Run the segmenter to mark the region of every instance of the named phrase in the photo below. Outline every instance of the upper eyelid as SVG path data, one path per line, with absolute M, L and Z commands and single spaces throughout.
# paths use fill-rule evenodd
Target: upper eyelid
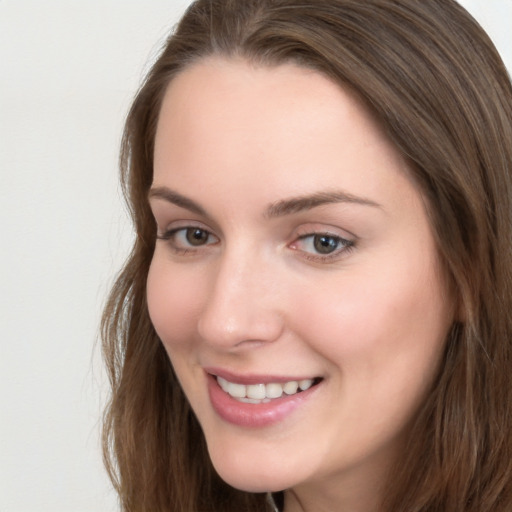
M 187 219 L 178 220 L 166 222 L 158 222 L 158 219 L 154 219 L 156 220 L 157 228 L 160 231 L 167 233 L 183 229 L 192 228 L 200 229 L 206 231 L 211 234 L 218 237 L 212 229 L 207 225 L 203 222 L 197 220 Z
M 323 236 L 339 240 L 342 244 L 351 245 L 355 244 L 356 240 L 336 234 L 329 233 L 325 232 L 313 232 L 315 233 L 310 233 L 299 236 L 295 238 L 292 244 L 300 240 L 304 240 L 313 237 L 319 236 Z
M 351 251 L 356 247 L 356 241 L 346 239 L 337 236 L 329 235 L 334 238 L 338 238 L 341 245 L 332 252 L 324 254 L 317 252 L 310 251 L 299 248 L 295 248 L 294 250 L 300 252 L 302 257 L 306 260 L 320 264 L 327 264 L 336 262 L 341 260 L 348 256 Z M 316 233 L 311 235 L 306 235 L 304 238 L 316 236 Z
M 352 232 L 346 229 L 339 227 L 334 226 L 330 224 L 325 224 L 319 223 L 313 222 L 315 223 L 307 223 L 303 226 L 299 226 L 295 231 L 295 235 L 299 238 L 304 237 L 311 235 L 327 235 L 344 239 L 354 241 L 359 238 Z
M 202 249 L 204 250 L 209 245 L 217 244 L 220 240 L 217 236 L 210 231 L 201 227 L 188 225 L 186 226 L 171 228 L 161 233 L 156 233 L 156 239 L 170 244 L 174 251 L 178 253 L 189 252 L 195 252 Z M 180 244 L 175 240 L 177 234 L 182 231 L 186 231 L 189 229 L 199 229 L 207 233 L 208 238 L 213 238 L 212 242 L 195 246 L 193 244 L 188 247 L 179 247 Z
M 330 232 L 317 231 L 319 232 L 316 232 L 306 233 L 295 238 L 298 240 L 305 239 L 311 237 L 320 236 L 324 236 L 333 238 L 338 239 L 342 241 L 349 242 L 353 242 L 354 240 L 350 237 L 348 237 Z
M 380 205 L 370 200 L 341 192 L 329 193 L 324 192 L 271 204 L 268 208 L 266 217 L 270 219 L 289 216 L 295 214 L 301 216 L 313 212 L 319 208 L 331 205 L 350 204 L 371 206 L 375 208 L 382 209 Z M 210 233 L 222 233 L 220 227 L 198 203 L 178 193 L 164 187 L 157 187 L 152 189 L 148 195 L 148 202 L 155 221 L 159 225 L 157 211 L 160 205 L 172 206 L 181 210 L 186 210 L 192 216 L 196 215 L 207 220 L 207 223 L 193 218 L 182 220 L 187 222 L 203 224 Z M 331 234 L 330 228 L 336 231 L 333 235 L 346 238 L 345 234 L 356 239 L 356 235 L 345 229 L 319 221 L 306 222 L 300 224 L 308 224 L 330 226 L 327 228 L 311 229 L 310 234 L 321 233 Z M 343 235 L 338 234 L 341 229 Z
M 216 244 L 221 239 L 210 230 L 204 228 L 200 226 L 186 225 L 188 226 L 182 226 L 174 227 L 167 229 L 160 233 L 157 232 L 156 238 L 161 240 L 168 241 L 177 235 L 181 231 L 185 231 L 189 229 L 198 229 L 207 233 L 209 237 L 213 238 Z M 204 245 L 210 245 L 209 243 Z M 201 247 L 200 245 L 196 247 Z
M 171 214 L 164 210 L 159 212 L 157 208 L 151 208 L 152 213 L 155 220 L 157 230 L 157 234 L 162 235 L 179 229 L 192 228 L 198 228 L 204 230 L 219 239 L 223 238 L 222 230 L 201 219 L 195 218 L 193 212 L 190 218 L 184 216 Z M 312 235 L 327 235 L 354 242 L 360 238 L 349 230 L 333 223 L 334 218 L 327 222 L 319 220 L 303 221 L 298 226 L 294 227 L 289 236 L 290 243 L 297 239 Z
M 178 213 L 172 212 L 165 208 L 160 209 L 157 204 L 166 204 L 161 200 L 157 203 L 158 199 L 154 201 L 155 206 L 150 205 L 151 212 L 158 231 L 163 232 L 167 232 L 173 229 L 172 225 L 176 225 L 177 228 L 188 227 L 197 227 L 205 230 L 219 238 L 221 237 L 217 234 L 222 232 L 215 222 L 208 217 L 205 217 L 201 214 L 188 211 L 188 214 Z

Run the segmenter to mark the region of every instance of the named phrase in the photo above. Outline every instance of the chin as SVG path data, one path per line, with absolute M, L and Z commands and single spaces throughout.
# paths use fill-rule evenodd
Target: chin
M 281 476 L 274 478 L 274 475 L 268 474 L 263 475 L 252 472 L 248 472 L 244 474 L 221 471 L 217 471 L 219 475 L 227 484 L 236 489 L 246 492 L 255 493 L 278 492 L 293 486 L 293 485 L 286 484 Z
M 267 463 L 259 463 L 244 457 L 242 454 L 233 454 L 230 456 L 225 452 L 218 456 L 214 453 L 209 453 L 214 467 L 220 477 L 229 485 L 239 490 L 255 493 L 272 492 L 277 492 L 292 487 L 297 484 L 298 476 L 290 474 L 283 468 L 278 465 L 277 466 L 270 461 Z

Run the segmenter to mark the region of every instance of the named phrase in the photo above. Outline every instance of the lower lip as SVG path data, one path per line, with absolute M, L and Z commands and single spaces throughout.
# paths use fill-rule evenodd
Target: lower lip
M 273 399 L 269 402 L 265 403 L 252 404 L 238 401 L 222 390 L 218 384 L 216 378 L 211 375 L 207 375 L 209 395 L 212 405 L 217 414 L 224 420 L 238 426 L 253 428 L 264 427 L 277 423 L 281 421 L 306 402 L 315 392 L 320 384 L 314 386 L 305 391 L 300 392 L 293 395 L 284 395 L 280 398 Z

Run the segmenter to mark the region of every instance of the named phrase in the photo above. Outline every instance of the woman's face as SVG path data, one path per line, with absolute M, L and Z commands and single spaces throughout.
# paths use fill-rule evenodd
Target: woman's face
M 147 285 L 149 312 L 187 397 L 203 429 L 213 463 L 221 476 L 235 487 L 253 491 L 321 488 L 330 493 L 334 482 L 380 482 L 401 445 L 407 426 L 421 405 L 439 366 L 446 336 L 453 319 L 453 306 L 445 285 L 422 198 L 408 176 L 406 163 L 356 97 L 316 72 L 295 66 L 255 67 L 243 61 L 211 58 L 192 65 L 171 82 L 164 100 L 156 134 L 154 178 L 150 199 L 159 232 Z

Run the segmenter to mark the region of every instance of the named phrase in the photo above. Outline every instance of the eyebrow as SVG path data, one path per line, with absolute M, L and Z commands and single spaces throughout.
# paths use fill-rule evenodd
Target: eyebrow
M 199 204 L 192 200 L 182 195 L 177 192 L 172 190 L 167 187 L 155 187 L 150 189 L 148 196 L 149 199 L 153 198 L 162 199 L 177 206 L 188 210 L 199 215 L 203 216 L 207 216 L 206 212 Z
M 268 209 L 266 214 L 269 218 L 284 216 L 312 209 L 323 205 L 337 203 L 347 203 L 373 207 L 378 208 L 382 208 L 380 204 L 367 198 L 357 196 L 341 191 L 325 191 L 303 196 L 281 200 L 271 204 Z
M 265 213 L 266 218 L 274 218 L 284 216 L 309 210 L 323 205 L 337 203 L 347 203 L 373 207 L 376 208 L 382 208 L 380 204 L 370 199 L 353 195 L 342 191 L 327 191 L 280 200 L 269 205 Z M 161 199 L 180 207 L 202 216 L 208 216 L 206 210 L 193 200 L 165 186 L 151 188 L 148 195 L 149 199 L 154 198 Z

